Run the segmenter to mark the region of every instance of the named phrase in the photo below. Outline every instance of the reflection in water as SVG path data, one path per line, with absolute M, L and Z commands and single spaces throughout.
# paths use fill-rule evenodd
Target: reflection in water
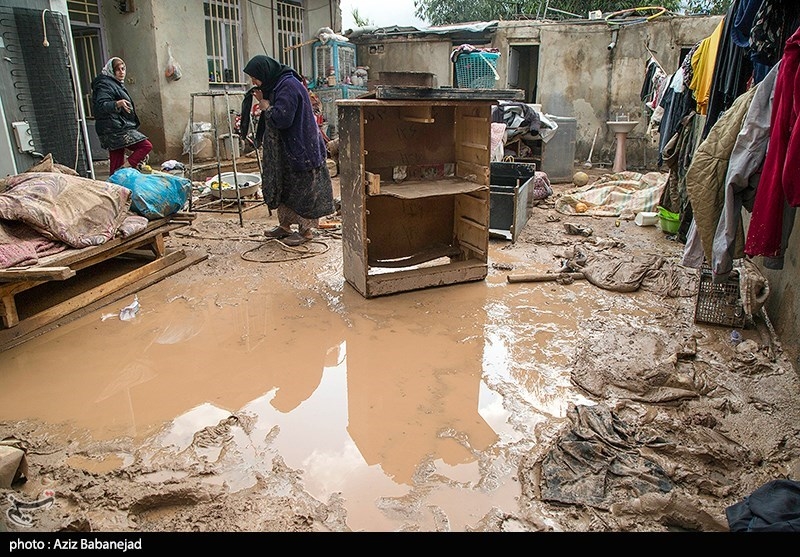
M 475 457 L 472 451 L 483 451 L 496 440 L 496 435 L 478 412 L 481 377 L 481 359 L 482 343 L 474 337 L 464 343 L 450 338 L 446 330 L 436 330 L 433 323 L 407 321 L 393 323 L 391 334 L 378 334 L 378 328 L 348 337 L 347 354 L 349 432 L 368 464 L 379 464 L 387 475 L 399 483 L 411 484 L 417 466 L 426 458 L 439 458 L 452 466 L 473 461 Z M 464 445 L 441 433 L 453 429 L 463 439 Z
M 349 288 L 302 292 L 265 280 L 263 285 L 235 287 L 209 295 L 209 285 L 163 281 L 138 294 L 142 310 L 134 321 L 101 320 L 101 311 L 0 354 L 0 420 L 36 419 L 52 423 L 68 422 L 90 431 L 97 440 L 129 435 L 140 441 L 154 435 L 166 455 L 195 450 L 216 466 L 213 480 L 236 490 L 255 485 L 259 474 L 268 473 L 276 456 L 301 474 L 304 488 L 321 502 L 339 492 L 346 504 L 349 525 L 353 530 L 388 531 L 413 523 L 427 530 L 445 520 L 453 530 L 464 530 L 494 508 L 515 510 L 519 487 L 513 478 L 523 435 L 546 416 L 563 416 L 568 401 L 577 398 L 569 384 L 567 341 L 575 332 L 575 317 L 566 318 L 562 301 L 538 286 L 474 283 L 367 300 Z

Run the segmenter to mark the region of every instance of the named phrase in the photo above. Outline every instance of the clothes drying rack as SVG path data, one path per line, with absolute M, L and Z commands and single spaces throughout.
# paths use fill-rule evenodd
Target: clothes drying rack
M 263 199 L 250 199 L 241 195 L 241 187 L 238 182 L 237 159 L 238 155 L 234 145 L 235 136 L 233 127 L 230 95 L 244 96 L 244 92 L 223 90 L 201 92 L 191 93 L 191 102 L 189 128 L 190 137 L 189 158 L 189 179 L 194 183 L 195 168 L 194 137 L 208 132 L 201 130 L 195 130 L 195 116 L 197 99 L 209 99 L 210 116 L 213 135 L 213 149 L 216 166 L 216 176 L 222 176 L 222 163 L 219 142 L 220 144 L 219 126 L 216 102 L 220 97 L 224 98 L 227 121 L 228 137 L 231 143 L 231 170 L 233 174 L 233 185 L 237 197 L 224 198 L 222 184 L 220 184 L 218 199 L 201 203 L 193 207 L 194 201 L 191 195 L 189 202 L 189 212 L 238 213 L 240 226 L 244 225 L 243 213 L 263 203 Z M 260 159 L 257 155 L 259 175 L 262 169 Z

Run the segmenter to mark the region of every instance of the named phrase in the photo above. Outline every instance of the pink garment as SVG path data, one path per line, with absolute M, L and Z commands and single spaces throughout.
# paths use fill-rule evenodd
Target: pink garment
M 750 256 L 782 257 L 783 215 L 785 204 L 795 207 L 800 206 L 800 133 L 796 124 L 800 109 L 800 52 L 800 28 L 787 41 L 776 80 L 771 120 L 771 130 L 761 177 L 757 189 L 744 252 Z

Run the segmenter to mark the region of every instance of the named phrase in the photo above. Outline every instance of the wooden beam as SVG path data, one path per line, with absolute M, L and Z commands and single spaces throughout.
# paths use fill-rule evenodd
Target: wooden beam
M 585 279 L 585 274 L 578 272 L 565 272 L 561 273 L 531 274 L 522 273 L 520 274 L 507 275 L 507 279 L 509 283 L 530 282 L 543 282 L 556 281 L 562 278 L 566 278 L 574 280 Z
M 188 267 L 209 258 L 207 254 L 191 252 L 187 255 L 182 249 L 108 282 L 40 313 L 23 320 L 13 328 L 0 330 L 0 351 L 13 347 L 55 328 L 65 324 L 125 297 L 140 291 L 149 286 Z
M 381 175 L 369 172 L 365 172 L 365 179 L 367 190 L 368 195 L 379 195 L 381 191 L 380 180 L 380 176 Z
M 40 279 L 49 280 L 65 280 L 74 276 L 76 272 L 69 267 L 62 266 L 56 267 L 46 267 L 33 266 L 29 267 L 8 268 L 0 270 L 0 282 L 9 282 L 23 280 L 36 280 Z

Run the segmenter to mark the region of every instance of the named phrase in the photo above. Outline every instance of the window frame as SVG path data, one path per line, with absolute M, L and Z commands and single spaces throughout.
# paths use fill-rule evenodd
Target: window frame
M 204 0 L 203 5 L 206 48 L 206 64 L 209 87 L 246 86 L 243 76 L 242 43 L 242 32 L 243 28 L 241 0 Z

